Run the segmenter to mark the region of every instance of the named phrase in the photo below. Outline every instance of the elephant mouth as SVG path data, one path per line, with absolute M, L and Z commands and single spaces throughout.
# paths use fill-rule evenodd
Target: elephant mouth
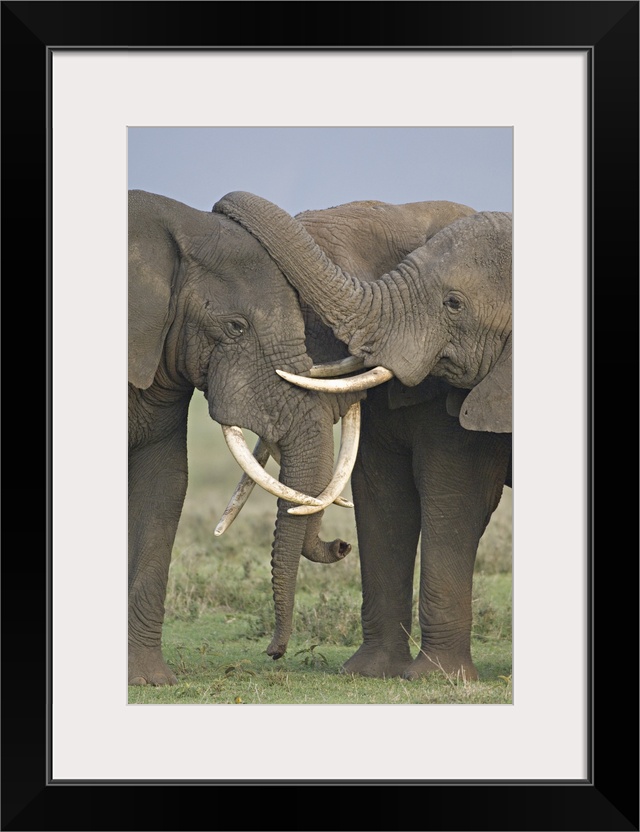
M 476 373 L 469 372 L 469 370 L 459 366 L 454 360 L 448 357 L 442 357 L 432 369 L 430 374 L 435 377 L 444 378 L 451 386 L 463 389 L 471 389 L 483 378 Z
M 463 372 L 453 358 L 443 355 L 436 362 L 430 372 L 431 375 L 438 376 L 446 375 L 448 379 L 454 378 L 461 375 Z
M 432 370 L 432 374 L 439 370 L 452 371 L 456 370 L 456 366 L 452 359 L 445 356 L 443 356 L 435 363 Z

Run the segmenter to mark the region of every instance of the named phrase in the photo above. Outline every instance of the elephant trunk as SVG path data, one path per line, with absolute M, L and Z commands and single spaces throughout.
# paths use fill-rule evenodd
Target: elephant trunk
M 247 192 L 231 192 L 215 204 L 213 210 L 222 213 L 237 222 L 257 238 L 304 300 L 348 347 L 351 354 L 363 358 L 366 367 L 382 366 L 408 385 L 416 385 L 426 376 L 425 364 L 433 365 L 437 359 L 437 346 L 426 357 L 424 350 L 424 331 L 412 309 L 421 305 L 422 282 L 417 279 L 421 264 L 410 256 L 393 270 L 374 281 L 363 281 L 346 273 L 329 259 L 300 222 L 269 201 Z M 403 345 L 396 344 L 399 332 Z
M 325 541 L 320 538 L 320 528 L 323 510 L 309 517 L 307 521 L 307 528 L 302 553 L 304 557 L 311 561 L 324 564 L 330 564 L 344 559 L 351 550 L 351 545 L 339 538 L 329 541 Z
M 292 630 L 296 580 L 301 553 L 313 560 L 329 563 L 339 559 L 331 548 L 334 544 L 324 544 L 316 538 L 321 514 L 310 517 L 292 515 L 287 512 L 294 504 L 279 497 L 272 550 L 272 583 L 275 611 L 275 632 L 266 653 L 276 659 L 284 655 Z M 321 406 L 322 424 L 310 419 L 300 419 L 300 431 L 280 442 L 280 480 L 286 485 L 313 496 L 319 495 L 331 479 L 333 467 L 333 422 L 330 411 Z M 315 426 L 310 430 L 304 427 L 313 422 Z M 318 394 L 310 394 L 316 402 Z
M 370 293 L 370 287 L 355 277 L 345 273 L 329 259 L 300 222 L 274 204 L 254 194 L 239 191 L 229 193 L 214 205 L 213 211 L 224 214 L 238 223 L 257 238 L 302 297 L 334 331 L 336 336 L 347 344 L 359 324 L 362 309 L 367 307 L 367 297 Z

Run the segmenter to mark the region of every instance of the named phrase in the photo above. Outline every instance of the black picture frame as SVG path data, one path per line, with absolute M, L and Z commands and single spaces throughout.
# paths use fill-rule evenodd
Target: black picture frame
M 638 320 L 638 2 L 568 2 L 2 2 L 3 262 L 6 288 L 23 286 L 42 302 L 36 325 L 19 349 L 19 365 L 9 349 L 9 396 L 20 395 L 20 433 L 44 437 L 44 445 L 28 444 L 47 465 L 37 504 L 46 518 L 41 547 L 12 535 L 2 561 L 3 625 L 2 830 L 236 829 L 577 830 L 638 830 L 638 548 L 627 518 L 637 519 L 637 499 L 628 507 L 630 455 L 629 408 L 636 415 L 637 382 L 628 380 L 627 367 L 636 360 Z M 50 107 L 50 59 L 53 49 L 269 48 L 292 49 L 434 49 L 583 50 L 588 53 L 590 81 L 589 282 L 589 504 L 589 692 L 588 777 L 584 782 L 460 781 L 433 783 L 390 781 L 281 781 L 273 771 L 263 781 L 220 784 L 180 781 L 55 783 L 49 779 L 51 510 Z M 34 470 L 22 461 L 20 474 L 10 469 L 11 495 L 34 495 Z M 42 395 L 33 377 L 47 380 L 46 432 L 42 425 Z M 468 748 L 460 753 L 481 755 L 482 749 Z M 595 426 L 602 441 L 595 453 Z M 560 292 L 556 302 L 571 303 Z M 32 373 L 20 372 L 27 361 Z M 346 747 L 336 753 L 358 753 Z

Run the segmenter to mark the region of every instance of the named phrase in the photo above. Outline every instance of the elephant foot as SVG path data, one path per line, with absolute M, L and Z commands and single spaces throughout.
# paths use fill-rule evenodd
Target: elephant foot
M 444 653 L 430 654 L 422 650 L 418 655 L 404 671 L 403 677 L 408 680 L 415 680 L 435 672 L 442 673 L 455 680 L 464 681 L 474 681 L 479 678 L 477 670 L 470 657 L 462 657 L 458 654 L 450 654 Z
M 354 674 L 371 677 L 386 678 L 401 676 L 411 661 L 411 656 L 408 645 L 397 646 L 393 649 L 369 646 L 364 643 L 343 665 L 340 672 L 346 674 Z
M 155 686 L 174 685 L 178 683 L 177 678 L 165 662 L 162 656 L 160 648 L 150 649 L 136 649 L 129 646 L 128 685 L 151 685 Z

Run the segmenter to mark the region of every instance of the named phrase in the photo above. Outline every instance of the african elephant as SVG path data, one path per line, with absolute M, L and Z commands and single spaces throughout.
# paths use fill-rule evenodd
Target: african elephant
M 333 424 L 353 411 L 362 395 L 308 394 L 278 377 L 275 370 L 284 365 L 291 372 L 306 372 L 313 364 L 306 350 L 304 324 L 297 295 L 263 247 L 237 223 L 219 214 L 200 211 L 163 196 L 140 191 L 129 191 L 129 532 L 129 684 L 173 684 L 177 679 L 164 660 L 160 646 L 170 556 L 187 488 L 187 410 L 195 387 L 207 397 L 210 416 L 225 427 L 230 442 L 239 425 L 261 436 L 280 458 L 280 482 L 266 483 L 279 494 L 277 522 L 272 551 L 272 571 L 276 624 L 268 653 L 277 659 L 284 652 L 290 633 L 297 570 L 300 554 L 320 562 L 336 562 L 345 556 L 351 547 L 343 541 L 322 542 L 318 536 L 320 515 L 297 517 L 286 512 L 293 503 L 319 504 L 317 497 L 331 483 L 333 459 Z
M 467 679 L 478 678 L 470 650 L 472 576 L 478 543 L 501 496 L 504 484 L 511 485 L 511 214 L 496 212 L 475 212 L 462 206 L 446 225 L 417 241 L 392 223 L 394 205 L 363 203 L 299 215 L 297 220 L 251 194 L 231 193 L 218 202 L 213 209 L 233 218 L 258 236 L 307 304 L 366 367 L 373 367 L 373 383 L 386 385 L 370 390 L 362 408 L 362 433 L 352 481 L 361 564 L 363 645 L 344 665 L 344 671 L 366 675 L 417 677 L 435 670 L 462 672 Z M 409 647 L 413 577 L 419 537 L 421 545 L 419 616 L 422 648 L 413 660 Z M 281 373 L 291 381 L 316 389 L 344 390 L 359 387 L 351 378 L 328 383 Z M 326 345 L 326 331 L 307 311 L 308 343 L 317 331 Z M 314 510 L 299 506 L 295 514 Z

